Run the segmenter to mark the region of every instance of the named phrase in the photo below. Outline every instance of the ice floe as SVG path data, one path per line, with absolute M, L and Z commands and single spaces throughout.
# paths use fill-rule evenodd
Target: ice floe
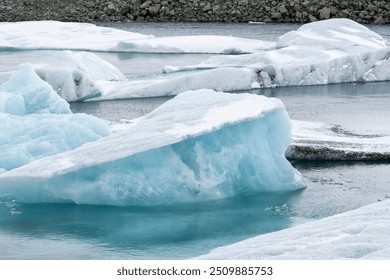
M 71 202 L 87 204 L 134 205 L 149 205 L 199 201 L 223 198 L 250 192 L 275 191 L 290 191 L 304 187 L 299 174 L 286 159 L 284 153 L 290 142 L 290 121 L 282 103 L 277 99 L 247 94 L 235 95 L 207 90 L 184 92 L 147 115 L 127 129 L 78 148 L 71 151 L 37 160 L 20 168 L 3 173 L 0 177 L 0 195 L 14 197 L 17 201 L 28 202 Z
M 225 54 L 250 53 L 265 49 L 273 48 L 276 43 L 266 41 L 233 37 L 231 36 L 207 36 L 203 35 L 195 36 L 178 36 L 156 37 L 152 35 L 145 35 L 107 27 L 102 27 L 87 23 L 72 23 L 53 21 L 26 21 L 28 22 L 5 23 L 0 23 L 0 27 L 2 31 L 0 35 L 0 48 L 5 49 L 40 49 L 75 50 L 98 51 L 123 52 L 158 53 L 218 53 Z
M 0 86 L 0 168 L 3 172 L 26 164 L 39 158 L 76 148 L 87 142 L 96 140 L 110 133 L 106 122 L 85 114 L 72 114 L 68 104 L 65 100 L 58 96 L 51 86 L 39 78 L 31 66 L 26 64 L 13 74 L 11 78 Z
M 312 85 L 376 80 L 376 71 L 372 71 L 378 62 L 387 58 L 390 53 L 390 45 L 384 38 L 358 23 L 345 19 L 332 19 L 324 21 L 315 22 L 304 25 L 297 30 L 289 32 L 279 37 L 275 45 L 275 49 L 246 55 L 234 56 L 215 56 L 199 64 L 186 67 L 166 67 L 165 71 L 169 72 L 202 69 L 230 67 L 242 68 L 243 67 L 251 69 L 257 73 L 257 81 L 262 87 L 285 86 Z M 370 72 L 370 80 L 366 77 Z
M 366 81 L 378 81 L 389 80 L 390 74 L 388 59 L 390 52 L 390 44 L 378 34 L 355 22 L 345 19 L 331 19 L 304 25 L 297 30 L 289 32 L 279 37 L 276 42 L 265 42 L 240 38 L 217 36 L 182 36 L 162 37 L 138 36 L 131 33 L 127 35 L 125 31 L 85 24 L 50 22 L 1 23 L 11 29 L 0 35 L 0 47 L 32 48 L 33 44 L 37 44 L 36 48 L 81 49 L 107 51 L 169 53 L 250 53 L 238 55 L 223 55 L 213 56 L 200 64 L 177 67 L 166 65 L 158 76 L 128 80 L 113 66 L 92 54 L 67 52 L 64 59 L 56 55 L 36 71 L 51 84 L 67 101 L 77 101 L 97 97 L 101 100 L 175 95 L 187 90 L 207 88 L 219 91 L 233 91 L 264 87 L 312 85 Z M 98 34 L 95 40 L 77 43 L 72 40 L 84 40 L 83 33 Z M 68 43 L 63 39 L 71 36 L 67 32 L 73 33 L 79 28 L 79 34 Z M 0 73 L 0 78 L 7 77 L 8 73 Z M 22 33 L 15 33 L 16 28 L 21 28 Z M 79 79 L 80 72 L 86 79 Z M 103 73 L 110 73 L 110 76 L 102 76 Z M 30 42 L 22 44 L 24 39 Z M 48 39 L 50 36 L 59 40 Z M 66 63 L 65 58 L 71 61 Z M 95 69 L 100 69 L 98 74 Z M 58 44 L 57 47 L 50 44 Z
M 101 95 L 102 91 L 97 84 L 100 81 L 125 81 L 125 76 L 118 69 L 98 56 L 94 54 L 86 52 L 81 52 L 61 51 L 61 52 L 48 58 L 49 59 L 33 65 L 35 72 L 44 80 L 49 83 L 60 96 L 69 102 L 75 101 L 79 101 L 95 97 Z

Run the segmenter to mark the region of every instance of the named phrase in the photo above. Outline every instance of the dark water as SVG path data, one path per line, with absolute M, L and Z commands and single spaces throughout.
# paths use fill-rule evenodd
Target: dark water
M 336 163 L 310 163 L 298 162 L 293 164 L 303 175 L 308 188 L 292 193 L 276 194 L 264 193 L 203 203 L 152 207 L 119 207 L 65 204 L 23 204 L 10 200 L 0 200 L 0 258 L 5 259 L 176 259 L 192 257 L 206 253 L 211 249 L 258 235 L 290 227 L 297 224 L 345 212 L 378 201 L 390 198 L 390 164 Z M 251 92 L 280 98 L 285 104 L 292 119 L 327 122 L 340 125 L 349 130 L 367 133 L 389 134 L 390 83 L 330 85 L 324 86 L 279 88 Z M 115 27 L 146 34 L 162 35 L 189 35 L 202 34 L 229 35 L 266 40 L 274 40 L 282 34 L 298 27 L 298 25 L 216 24 L 189 23 L 185 24 L 133 24 L 114 24 Z M 163 66 L 195 64 L 205 59 L 210 55 L 157 55 L 109 53 L 97 53 L 115 65 L 130 78 L 148 77 L 159 74 Z M 70 104 L 73 112 L 85 112 L 114 122 L 139 117 L 151 111 L 170 98 L 140 99 L 77 103 Z M 20 62 L 39 61 L 50 53 L 46 51 L 24 51 L 20 52 L 0 52 L 0 72 L 15 70 Z M 384 36 L 390 37 L 388 26 L 369 26 Z

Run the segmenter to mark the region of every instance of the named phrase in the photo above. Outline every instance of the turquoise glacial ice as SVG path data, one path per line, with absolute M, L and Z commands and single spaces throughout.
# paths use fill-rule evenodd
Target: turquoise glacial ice
M 80 204 L 128 205 L 154 205 L 204 201 L 261 192 L 297 190 L 304 187 L 301 176 L 286 159 L 284 153 L 291 140 L 290 134 L 291 124 L 287 113 L 281 100 L 248 94 L 234 94 L 220 93 L 210 90 L 199 90 L 182 93 L 145 116 L 136 124 L 123 131 L 84 145 L 74 150 L 37 160 L 20 168 L 3 173 L 0 177 L 0 196 L 8 196 L 22 202 L 36 203 L 41 202 L 72 202 Z

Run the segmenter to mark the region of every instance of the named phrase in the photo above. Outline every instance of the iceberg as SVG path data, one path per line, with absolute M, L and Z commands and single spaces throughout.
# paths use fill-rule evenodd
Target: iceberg
M 4 172 L 26 164 L 39 158 L 76 148 L 87 142 L 94 141 L 110 133 L 106 123 L 94 117 L 83 114 L 72 114 L 68 103 L 56 94 L 51 86 L 39 78 L 31 66 L 26 64 L 13 74 L 8 81 L 0 85 L 0 170 Z
M 219 69 L 212 69 L 204 71 L 185 73 L 180 73 L 176 75 L 165 75 L 153 78 L 142 80 L 128 80 L 120 82 L 100 81 L 96 83 L 101 90 L 101 95 L 95 97 L 88 100 L 107 100 L 133 98 L 169 96 L 173 96 L 185 91 L 202 89 L 205 88 L 217 91 L 237 91 L 252 88 L 257 88 L 258 84 L 254 81 L 257 77 L 255 73 L 249 69 L 241 68 L 242 69 L 232 68 L 223 68 Z
M 49 202 L 72 202 L 80 204 L 129 205 L 156 205 L 203 201 L 223 198 L 255 192 L 278 191 L 293 191 L 304 187 L 301 176 L 286 159 L 284 153 L 290 142 L 290 121 L 282 102 L 277 99 L 247 94 L 234 94 L 220 93 L 210 90 L 199 90 L 182 93 L 151 112 L 127 129 L 82 146 L 70 151 L 36 160 L 25 166 L 0 174 L 0 196 L 11 197 L 17 201 L 30 203 Z
M 200 64 L 176 67 L 167 65 L 159 76 L 150 78 L 112 83 L 103 81 L 100 85 L 103 94 L 96 99 L 100 100 L 175 95 L 183 91 L 207 88 L 219 91 L 235 91 L 283 86 L 320 85 L 325 84 L 355 82 L 381 81 L 390 79 L 388 58 L 390 54 L 390 44 L 378 34 L 355 22 L 345 19 L 333 19 L 304 25 L 296 31 L 289 32 L 279 37 L 274 48 L 265 48 L 250 54 L 213 56 Z
M 198 53 L 221 54 L 239 54 L 252 53 L 270 49 L 272 49 L 276 46 L 274 42 L 251 39 L 241 38 L 230 36 L 202 35 L 195 35 L 193 36 L 170 36 L 150 38 L 128 41 L 130 42 L 123 41 L 119 42 L 117 48 L 118 51 L 128 52 L 149 53 Z
M 37 50 L 39 49 L 68 50 L 103 51 L 109 51 L 116 48 L 117 43 L 123 40 L 127 41 L 150 37 L 142 34 L 129 32 L 112 28 L 102 27 L 87 23 L 62 22 L 56 21 L 27 21 L 23 22 L 0 22 L 0 28 L 2 31 L 0 35 L 0 48 L 4 49 Z
M 124 52 L 175 53 L 197 53 L 236 54 L 213 56 L 200 64 L 176 67 L 167 65 L 162 69 L 162 73 L 155 76 L 126 80 L 122 73 L 109 63 L 90 53 L 62 53 L 46 62 L 37 65 L 37 73 L 48 82 L 68 101 L 80 101 L 95 98 L 100 100 L 164 96 L 173 96 L 185 91 L 207 88 L 218 91 L 235 91 L 282 86 L 317 85 L 336 83 L 381 81 L 390 79 L 389 68 L 390 44 L 378 34 L 355 22 L 345 19 L 331 19 L 302 25 L 298 30 L 289 32 L 279 37 L 276 42 L 269 42 L 222 36 L 177 36 L 157 37 L 133 34 L 123 31 L 86 24 L 48 22 L 0 23 L 11 28 L 0 35 L 0 48 L 28 48 L 86 50 Z M 24 31 L 16 35 L 10 33 L 17 27 Z M 96 35 L 95 40 L 81 41 L 92 34 Z M 0 81 L 4 77 L 8 77 L 8 73 L 0 73 Z M 72 36 L 78 27 L 79 36 Z M 22 44 L 26 39 L 28 43 Z
M 35 71 L 42 79 L 50 84 L 62 98 L 69 102 L 80 101 L 101 95 L 102 91 L 97 84 L 98 81 L 124 81 L 126 76 L 115 67 L 95 54 L 84 52 L 79 52 L 63 51 L 58 54 L 51 57 L 46 61 L 33 65 Z
M 302 25 L 298 30 L 289 32 L 279 37 L 274 49 L 245 55 L 233 56 L 214 56 L 199 64 L 185 67 L 175 67 L 167 66 L 164 70 L 171 73 L 191 70 L 233 67 L 250 69 L 257 74 L 257 79 L 253 81 L 258 83 L 262 87 L 314 85 L 375 80 L 380 80 L 371 77 L 380 71 L 373 71 L 373 68 L 381 66 L 377 62 L 387 59 L 390 54 L 390 45 L 384 38 L 360 24 L 347 19 L 331 19 Z M 382 63 L 382 70 L 389 63 Z
M 101 27 L 93 24 L 51 21 L 26 21 L 28 22 L 4 23 L 0 23 L 0 27 L 2 31 L 0 35 L 0 48 L 5 49 L 20 49 L 72 50 L 122 52 L 157 53 L 216 53 L 225 54 L 250 53 L 274 47 L 275 43 L 266 41 L 233 37 L 231 36 L 207 36 L 203 35 L 195 36 L 177 36 L 155 37 L 152 35 L 145 35 L 107 27 Z
M 304 260 L 361 259 L 388 259 L 390 251 L 390 199 L 382 202 L 378 202 L 364 207 L 327 218 L 307 223 L 276 232 L 262 235 L 227 246 L 214 249 L 209 254 L 198 257 L 198 259 L 261 259 Z

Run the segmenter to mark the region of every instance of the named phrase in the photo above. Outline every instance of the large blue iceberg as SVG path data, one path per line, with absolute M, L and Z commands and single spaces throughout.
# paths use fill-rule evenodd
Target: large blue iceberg
M 296 190 L 304 187 L 301 176 L 285 158 L 285 151 L 291 141 L 290 131 L 291 127 L 288 115 L 281 100 L 248 94 L 239 95 L 215 92 L 210 90 L 200 90 L 182 93 L 142 118 L 138 123 L 126 130 L 84 145 L 74 150 L 37 160 L 20 168 L 3 173 L 0 177 L 0 196 L 7 196 L 22 202 L 73 202 L 81 204 L 128 205 L 155 205 L 202 201 L 265 191 L 287 191 Z
M 40 79 L 30 65 L 24 65 L 7 81 L 0 86 L 0 173 L 26 164 L 36 159 L 76 148 L 87 142 L 94 141 L 110 133 L 106 123 L 94 117 L 83 114 L 73 114 L 69 108 L 69 104 L 58 95 L 49 84 Z

